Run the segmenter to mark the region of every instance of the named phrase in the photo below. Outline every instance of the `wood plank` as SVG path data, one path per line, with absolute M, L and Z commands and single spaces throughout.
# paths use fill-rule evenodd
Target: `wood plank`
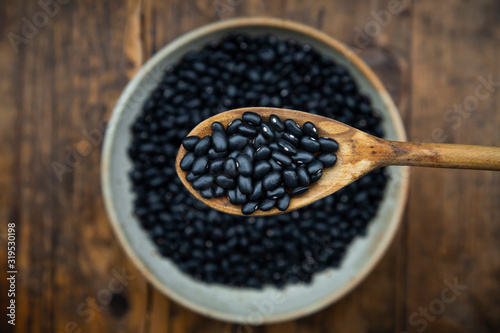
M 19 243 L 18 307 L 16 331 L 27 332 L 70 331 L 76 329 L 87 331 L 111 331 L 116 329 L 137 332 L 143 324 L 146 298 L 146 284 L 144 279 L 125 257 L 111 232 L 100 195 L 99 168 L 101 137 L 100 122 L 105 119 L 124 86 L 143 60 L 134 58 L 141 53 L 140 42 L 133 41 L 139 15 L 136 1 L 126 8 L 119 3 L 98 3 L 87 1 L 60 6 L 59 11 L 17 55 L 6 63 L 14 67 L 6 70 L 16 92 L 6 99 L 6 105 L 13 104 L 9 113 L 2 113 L 3 121 L 9 121 L 8 116 L 17 115 L 14 137 L 10 141 L 14 143 L 12 157 L 18 161 L 6 159 L 2 167 L 15 168 L 12 186 L 19 188 L 19 195 L 12 198 L 10 217 L 19 225 Z M 41 10 L 35 2 L 8 4 L 9 29 L 20 30 L 20 19 L 24 16 L 29 17 Z M 109 284 L 114 278 L 114 271 L 123 272 L 135 278 L 120 292 L 111 294 Z M 58 177 L 52 162 L 64 163 L 68 169 Z M 66 160 L 75 156 L 80 151 L 75 166 Z M 1 44 L 2 51 L 9 47 L 3 38 Z M 13 57 L 3 52 L 2 61 Z M 13 135 L 7 129 L 2 135 Z M 93 135 L 90 139 L 86 133 Z
M 408 209 L 408 257 L 408 277 L 407 312 L 408 316 L 422 308 L 434 305 L 440 314 L 441 291 L 448 287 L 444 280 L 452 282 L 456 277 L 459 284 L 467 284 L 467 289 L 450 304 L 446 304 L 442 314 L 424 319 L 419 313 L 415 319 L 422 321 L 412 326 L 406 320 L 406 328 L 418 329 L 428 325 L 428 332 L 451 332 L 462 331 L 487 332 L 499 327 L 499 296 L 498 274 L 500 266 L 499 255 L 499 213 L 498 206 L 500 178 L 498 173 L 476 171 L 415 169 L 413 173 L 411 199 Z M 414 4 L 412 59 L 412 139 L 450 142 L 468 144 L 498 145 L 500 138 L 498 129 L 499 115 L 496 111 L 500 93 L 495 91 L 487 98 L 479 103 L 477 110 L 468 117 L 446 111 L 475 97 L 479 76 L 488 77 L 491 73 L 496 80 L 500 80 L 498 58 L 500 47 L 492 41 L 500 35 L 500 28 L 494 15 L 500 8 L 498 2 L 478 1 L 472 6 L 457 2 L 452 5 L 442 3 L 418 2 Z M 443 131 L 437 138 L 433 138 L 433 131 Z
M 27 237 L 27 228 L 23 228 L 19 220 L 20 210 L 20 203 L 18 199 L 21 193 L 19 176 L 16 172 L 19 168 L 20 158 L 17 153 L 21 144 L 18 133 L 22 121 L 17 88 L 22 80 L 18 74 L 20 63 L 20 56 L 16 54 L 9 40 L 3 37 L 0 46 L 0 94 L 0 118 L 0 150 L 2 154 L 0 161 L 0 214 L 1 221 L 0 234 L 0 261 L 2 265 L 2 270 L 0 274 L 0 303 L 2 307 L 1 314 L 3 318 L 0 324 L 0 331 L 5 332 L 12 332 L 14 327 L 7 324 L 6 307 L 10 300 L 7 294 L 8 289 L 6 268 L 7 264 L 7 253 L 8 223 L 16 223 L 16 246 L 17 250 L 16 265 L 18 271 L 23 263 L 23 256 L 20 250 L 21 243 L 20 238 Z M 4 37 L 13 30 L 12 25 L 16 23 L 13 17 L 18 17 L 19 11 L 14 5 L 6 3 L 0 4 L 0 31 Z M 21 281 L 21 276 L 17 274 L 17 281 Z M 16 302 L 20 300 L 18 295 Z

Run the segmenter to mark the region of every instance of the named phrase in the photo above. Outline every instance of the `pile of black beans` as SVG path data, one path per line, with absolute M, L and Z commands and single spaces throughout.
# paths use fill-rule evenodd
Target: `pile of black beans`
M 259 208 L 263 211 L 269 211 L 275 206 L 281 211 L 287 211 L 292 197 L 301 195 L 309 190 L 309 185 L 319 180 L 322 176 L 323 169 L 334 166 L 337 160 L 335 153 L 339 148 L 337 141 L 327 137 L 319 137 L 317 128 L 313 123 L 308 121 L 301 126 L 291 119 L 281 120 L 277 115 L 272 115 L 264 122 L 259 114 L 252 112 L 244 112 L 241 119 L 235 119 L 226 128 L 219 122 L 212 122 L 212 134 L 204 137 L 190 136 L 183 140 L 183 146 L 187 151 L 180 163 L 180 168 L 187 173 L 186 178 L 203 198 L 210 199 L 226 196 L 233 205 L 242 205 L 241 212 L 246 215 L 254 213 Z
M 371 173 L 332 195 L 294 212 L 268 217 L 240 217 L 221 213 L 211 209 L 193 197 L 182 184 L 175 171 L 175 158 L 182 141 L 195 126 L 208 117 L 230 109 L 255 106 L 288 108 L 330 117 L 376 136 L 383 137 L 380 116 L 372 106 L 369 98 L 361 93 L 351 74 L 342 66 L 315 51 L 310 45 L 298 43 L 294 40 L 280 40 L 270 35 L 250 36 L 235 34 L 209 44 L 198 51 L 188 53 L 176 64 L 170 68 L 144 105 L 143 110 L 131 127 L 133 137 L 129 150 L 133 166 L 130 176 L 135 194 L 134 213 L 162 255 L 175 262 L 180 270 L 200 281 L 240 287 L 259 288 L 265 285 L 282 286 L 293 283 L 309 283 L 316 272 L 339 266 L 349 244 L 356 236 L 365 234 L 369 223 L 375 215 L 384 193 L 387 179 L 382 168 Z

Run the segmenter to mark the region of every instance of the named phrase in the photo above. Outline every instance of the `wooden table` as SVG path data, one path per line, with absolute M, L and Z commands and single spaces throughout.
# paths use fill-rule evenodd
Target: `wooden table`
M 144 62 L 175 37 L 207 23 L 234 16 L 267 15 L 290 19 L 314 26 L 353 47 L 379 74 L 398 105 L 411 140 L 490 145 L 500 145 L 500 3 L 494 0 L 462 1 L 406 1 L 400 9 L 392 6 L 393 1 L 362 1 L 166 0 L 93 1 L 87 0 L 58 0 L 60 5 L 46 7 L 52 15 L 44 15 L 37 1 L 11 0 L 0 3 L 0 112 L 1 252 L 0 299 L 3 312 L 7 303 L 6 257 L 7 223 L 15 223 L 17 244 L 16 326 L 7 325 L 5 314 L 0 319 L 3 332 L 239 332 L 238 326 L 205 318 L 172 302 L 153 288 L 130 262 L 111 231 L 103 205 L 99 176 L 101 141 L 100 122 L 109 118 L 113 105 L 127 82 Z M 253 332 L 499 332 L 500 325 L 500 172 L 414 169 L 411 175 L 411 194 L 402 227 L 384 259 L 360 286 L 339 302 L 316 314 L 291 322 L 252 328 Z M 118 272 L 131 276 L 111 297 L 109 284 Z M 461 285 L 452 293 L 450 288 L 455 282 Z M 72 166 L 61 170 L 58 163 Z

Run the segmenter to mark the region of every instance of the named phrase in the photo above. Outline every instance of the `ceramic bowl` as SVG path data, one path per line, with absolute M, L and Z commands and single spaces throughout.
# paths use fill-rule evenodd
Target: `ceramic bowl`
M 261 290 L 244 289 L 200 282 L 181 272 L 172 261 L 161 256 L 133 213 L 133 195 L 128 173 L 133 167 L 126 150 L 132 140 L 130 127 L 141 110 L 143 104 L 160 80 L 165 69 L 179 60 L 183 55 L 192 50 L 197 50 L 207 43 L 221 38 L 230 32 L 240 32 L 252 35 L 272 33 L 280 39 L 293 38 L 302 43 L 308 43 L 321 53 L 330 57 L 347 68 L 354 77 L 361 91 L 369 95 L 374 106 L 380 111 L 387 139 L 405 141 L 406 137 L 400 116 L 388 93 L 374 74 L 357 56 L 341 43 L 313 28 L 288 21 L 268 18 L 239 18 L 210 24 L 192 31 L 171 42 L 152 57 L 138 72 L 125 89 L 115 107 L 106 132 L 102 156 L 102 188 L 106 207 L 114 232 L 128 255 L 143 274 L 157 289 L 175 301 L 201 314 L 221 320 L 253 325 L 294 319 L 317 311 L 338 300 L 358 285 L 369 273 L 381 258 L 393 239 L 401 219 L 408 192 L 408 169 L 400 167 L 389 167 L 390 177 L 383 200 L 375 218 L 369 225 L 367 236 L 356 238 L 350 245 L 340 268 L 327 270 L 315 275 L 312 283 L 289 285 L 281 290 L 269 286 Z

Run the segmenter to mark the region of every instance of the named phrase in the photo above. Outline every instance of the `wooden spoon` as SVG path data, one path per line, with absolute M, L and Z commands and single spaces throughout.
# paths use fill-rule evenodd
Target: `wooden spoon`
M 335 192 L 377 168 L 392 165 L 467 169 L 500 170 L 500 147 L 447 144 L 417 143 L 389 141 L 373 136 L 333 119 L 303 112 L 284 109 L 259 107 L 237 109 L 221 113 L 203 121 L 190 132 L 188 136 L 197 136 L 202 137 L 212 134 L 211 123 L 218 121 L 226 127 L 234 120 L 241 117 L 244 112 L 250 111 L 260 114 L 263 119 L 267 120 L 273 113 L 283 120 L 292 119 L 301 126 L 308 121 L 312 122 L 317 128 L 320 137 L 330 137 L 337 141 L 340 147 L 336 154 L 338 158 L 335 166 L 324 169 L 322 178 L 310 186 L 310 190 L 300 196 L 292 197 L 290 205 L 286 213 L 308 205 Z M 241 206 L 231 204 L 226 197 L 208 199 L 202 198 L 199 192 L 193 189 L 192 184 L 185 179 L 187 173 L 180 169 L 179 163 L 187 152 L 181 145 L 175 163 L 177 173 L 185 187 L 199 200 L 216 210 L 235 215 L 242 215 Z M 274 208 L 266 212 L 257 209 L 251 216 L 267 216 L 285 213 Z

